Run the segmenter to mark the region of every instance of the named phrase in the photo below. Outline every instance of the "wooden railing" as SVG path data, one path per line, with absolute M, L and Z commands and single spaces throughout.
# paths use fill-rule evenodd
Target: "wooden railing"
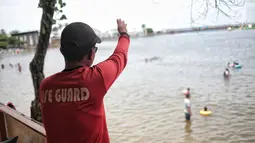
M 18 136 L 18 143 L 46 143 L 46 137 L 45 130 L 42 124 L 24 115 L 19 112 L 8 107 L 1 103 L 0 104 L 0 141 L 4 141 L 4 140 Z

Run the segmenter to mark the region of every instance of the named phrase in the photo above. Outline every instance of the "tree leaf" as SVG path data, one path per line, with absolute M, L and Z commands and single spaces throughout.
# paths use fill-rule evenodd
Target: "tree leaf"
M 60 20 L 66 20 L 68 18 L 63 14 L 60 18 Z
M 66 3 L 62 3 L 61 8 L 65 7 L 66 5 Z
M 58 7 L 54 7 L 54 11 L 59 11 Z
M 61 6 L 63 2 L 61 1 L 63 0 L 58 0 L 58 2 L 60 5 Z

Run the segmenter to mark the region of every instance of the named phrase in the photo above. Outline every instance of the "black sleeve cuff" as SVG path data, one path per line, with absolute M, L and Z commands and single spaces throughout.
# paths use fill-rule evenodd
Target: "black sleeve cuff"
M 130 38 L 129 34 L 126 32 L 122 32 L 121 31 L 120 36 L 124 35 L 128 37 L 129 38 Z

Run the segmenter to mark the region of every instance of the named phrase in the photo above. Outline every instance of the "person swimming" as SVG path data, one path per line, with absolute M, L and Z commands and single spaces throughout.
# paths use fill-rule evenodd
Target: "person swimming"
M 239 63 L 235 61 L 232 63 L 235 65 L 239 65 Z
M 228 67 L 233 67 L 237 65 L 239 65 L 239 63 L 235 61 L 232 63 L 229 62 L 228 65 Z
M 206 105 L 204 108 L 204 111 L 208 111 L 208 109 Z
M 1 68 L 4 69 L 5 68 L 4 64 L 1 64 Z
M 227 65 L 228 65 L 229 68 L 231 66 L 229 61 Z
M 184 95 L 190 95 L 190 88 L 186 88 L 188 89 L 184 92 Z
M 19 62 L 18 65 L 18 69 L 20 73 L 22 70 L 22 68 Z

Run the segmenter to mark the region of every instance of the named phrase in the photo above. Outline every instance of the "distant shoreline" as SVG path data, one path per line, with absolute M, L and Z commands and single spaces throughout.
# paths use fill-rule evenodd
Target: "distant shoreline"
M 216 31 L 227 31 L 232 32 L 230 31 L 240 30 L 238 29 L 232 29 L 230 30 L 221 28 L 219 29 L 211 29 L 195 30 L 188 30 L 172 31 L 158 33 L 154 33 L 150 35 L 145 36 L 147 35 L 133 36 L 129 36 L 133 39 L 140 38 L 144 38 L 157 36 L 166 35 L 174 35 L 178 34 L 191 33 L 200 32 L 213 31 L 211 32 Z M 118 37 L 108 37 L 110 38 L 105 37 L 101 39 L 103 40 L 101 41 L 113 41 L 118 39 Z M 251 29 L 239 29 L 242 30 L 253 30 Z

